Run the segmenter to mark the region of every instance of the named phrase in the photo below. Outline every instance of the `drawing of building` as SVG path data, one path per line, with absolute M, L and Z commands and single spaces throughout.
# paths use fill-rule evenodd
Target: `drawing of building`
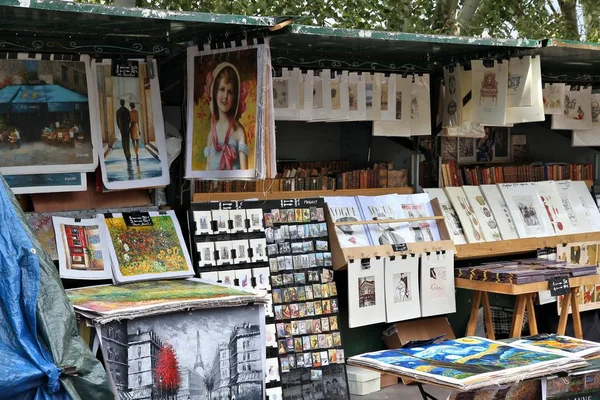
M 105 351 L 105 361 L 107 369 L 113 378 L 114 383 L 118 391 L 127 391 L 128 387 L 128 346 L 126 333 L 126 329 L 116 329 L 113 326 L 109 326 L 105 329 L 103 329 L 103 336 L 102 338 Z
M 151 330 L 143 333 L 139 327 L 134 333 L 128 335 L 128 358 L 129 362 L 128 375 L 128 387 L 132 399 L 146 399 L 150 400 L 153 396 L 154 378 L 154 373 L 162 343 L 155 333 Z
M 375 285 L 374 281 L 367 278 L 359 278 L 359 306 L 362 307 L 368 306 L 375 305 Z
M 260 339 L 260 329 L 258 325 L 253 325 L 247 323 L 238 327 L 234 327 L 229 342 L 229 358 L 230 382 L 229 386 L 232 393 L 238 399 L 258 400 L 262 398 L 262 366 L 261 355 L 263 350 Z

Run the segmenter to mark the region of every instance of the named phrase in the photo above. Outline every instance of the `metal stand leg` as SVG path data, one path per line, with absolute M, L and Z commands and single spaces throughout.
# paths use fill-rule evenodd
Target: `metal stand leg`
M 426 392 L 421 383 L 417 383 L 417 385 L 422 396 L 423 400 L 439 400 L 427 392 Z

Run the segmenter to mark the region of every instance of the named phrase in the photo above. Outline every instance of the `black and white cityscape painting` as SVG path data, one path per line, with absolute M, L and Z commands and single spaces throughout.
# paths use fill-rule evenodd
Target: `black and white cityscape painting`
M 104 325 L 100 328 L 105 366 L 110 375 L 119 399 L 227 400 L 262 400 L 264 388 L 263 378 L 264 352 L 261 323 L 265 319 L 260 307 L 244 306 L 167 314 L 158 316 L 144 317 L 126 321 L 115 321 Z

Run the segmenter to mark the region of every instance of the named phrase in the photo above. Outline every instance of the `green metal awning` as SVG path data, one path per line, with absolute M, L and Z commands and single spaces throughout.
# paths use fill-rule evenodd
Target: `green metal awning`
M 545 78 L 553 78 L 557 80 L 570 81 L 588 81 L 586 80 L 596 81 L 600 80 L 600 44 L 596 43 L 582 42 L 558 39 L 549 39 L 543 42 L 543 47 L 540 51 Z

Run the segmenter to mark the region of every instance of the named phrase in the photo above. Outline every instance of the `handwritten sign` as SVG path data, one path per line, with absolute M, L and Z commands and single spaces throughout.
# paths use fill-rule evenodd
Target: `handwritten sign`
M 138 78 L 139 74 L 139 65 L 138 61 L 129 60 L 131 61 L 117 62 L 113 61 L 112 66 L 112 76 L 121 77 Z
M 392 250 L 395 252 L 399 252 L 408 251 L 408 248 L 406 243 L 402 243 L 398 244 L 392 244 Z
M 552 296 L 566 295 L 569 294 L 570 290 L 569 278 L 565 276 L 563 277 L 553 277 L 548 280 L 550 292 Z
M 152 220 L 148 212 L 134 212 L 130 213 L 123 213 L 122 215 L 126 225 L 129 227 L 154 226 Z

